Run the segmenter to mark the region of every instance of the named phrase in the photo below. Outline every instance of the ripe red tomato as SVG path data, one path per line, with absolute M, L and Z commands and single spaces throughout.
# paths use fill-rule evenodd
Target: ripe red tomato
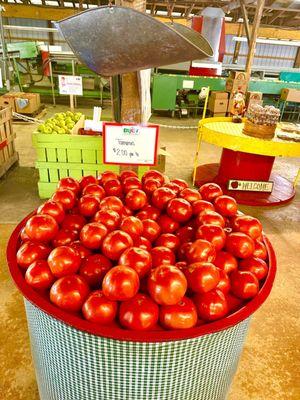
M 212 201 L 218 197 L 223 195 L 223 192 L 220 186 L 215 183 L 206 183 L 199 188 L 199 192 L 204 200 L 208 201 Z
M 130 177 L 128 177 L 122 181 L 122 185 L 123 191 L 126 195 L 130 190 L 135 189 L 142 189 L 142 184 L 139 180 L 138 177 L 132 176 Z
M 157 247 L 152 248 L 151 252 L 152 260 L 152 267 L 155 268 L 161 265 L 174 265 L 175 261 L 175 255 L 172 250 L 166 247 L 161 246 L 157 246 Z
M 102 186 L 101 186 L 97 184 L 87 184 L 82 191 L 82 195 L 91 195 L 95 197 L 100 201 L 105 197 L 105 191 Z
M 216 254 L 216 251 L 214 247 L 211 243 L 206 240 L 200 239 L 198 239 L 192 243 L 189 247 L 186 252 L 186 256 L 189 263 L 202 262 L 213 262 L 215 258 Z
M 107 196 L 113 196 L 122 197 L 123 192 L 122 189 L 121 182 L 117 179 L 110 179 L 103 184 L 103 187 L 105 191 Z
M 146 204 L 135 216 L 141 220 L 148 219 L 157 220 L 160 215 L 160 210 L 156 208 L 149 204 Z
M 112 323 L 115 319 L 118 311 L 118 306 L 117 302 L 110 300 L 106 298 L 101 290 L 98 290 L 91 293 L 84 303 L 82 308 L 82 312 L 85 319 L 91 322 L 101 325 L 108 325 Z
M 118 178 L 119 178 L 117 174 L 111 171 L 104 171 L 99 178 L 100 180 L 102 185 L 103 185 L 110 180 L 114 179 L 118 180 Z
M 226 235 L 224 230 L 220 226 L 212 225 L 203 225 L 198 228 L 198 229 L 196 233 L 196 238 L 199 239 L 203 239 L 208 241 L 212 243 L 217 251 L 222 249 L 224 247 L 226 240 Z
M 262 280 L 263 279 L 267 276 L 268 272 L 268 267 L 265 261 L 259 258 L 254 257 L 250 257 L 248 258 L 240 261 L 239 266 L 239 270 L 242 271 L 249 271 L 251 272 L 256 276 L 258 280 Z
M 216 211 L 223 215 L 227 217 L 231 217 L 236 215 L 238 210 L 237 208 L 237 204 L 235 199 L 229 196 L 223 195 L 216 197 L 215 200 L 214 204 Z
M 92 175 L 87 175 L 89 176 L 85 176 L 80 179 L 79 184 L 82 191 L 87 185 L 92 184 L 97 184 L 97 179 L 96 177 Z
M 40 290 L 44 290 L 50 288 L 53 283 L 55 279 L 48 265 L 47 261 L 43 260 L 37 260 L 30 265 L 26 271 L 25 276 L 25 281 L 31 286 L 35 289 Z
M 89 256 L 83 260 L 79 270 L 79 275 L 83 277 L 90 287 L 95 288 L 99 288 L 105 275 L 108 271 L 113 266 L 110 260 L 101 254 L 94 254 Z
M 151 200 L 152 204 L 159 209 L 163 209 L 167 207 L 168 202 L 172 199 L 176 197 L 176 195 L 173 190 L 170 189 L 165 187 L 160 187 L 153 192 Z
M 70 247 L 71 247 L 78 251 L 81 257 L 81 259 L 85 259 L 87 257 L 92 254 L 91 250 L 87 248 L 78 240 L 79 241 L 75 241 L 71 243 L 70 242 Z
M 164 184 L 164 187 L 168 188 L 174 191 L 175 194 L 176 192 L 176 195 L 182 190 L 179 185 L 175 184 L 177 183 L 170 182 L 166 184 Z
M 49 215 L 55 219 L 58 224 L 61 224 L 65 217 L 65 214 L 64 209 L 61 203 L 52 201 L 53 200 L 49 200 L 43 204 L 38 208 L 37 213 L 38 214 L 45 214 Z
M 160 187 L 161 187 L 161 184 L 159 180 L 155 179 L 150 179 L 146 180 L 142 187 L 145 192 L 148 196 L 152 194 L 154 191 Z
M 180 244 L 180 240 L 179 239 L 176 235 L 167 233 L 159 236 L 155 243 L 156 246 L 161 246 L 166 247 L 173 251 L 176 251 Z
M 121 230 L 127 233 L 133 238 L 142 234 L 143 230 L 143 224 L 141 220 L 135 217 L 131 216 L 130 216 L 123 219 L 120 226 L 120 230 Z
M 100 202 L 98 198 L 92 195 L 84 195 L 79 199 L 78 204 L 79 213 L 86 217 L 91 217 L 95 215 L 99 208 Z
M 255 243 L 255 247 L 254 249 L 253 256 L 256 257 L 260 258 L 264 260 L 266 260 L 268 256 L 266 248 L 263 242 L 257 240 L 253 243 Z
M 103 241 L 102 246 L 102 251 L 105 256 L 112 260 L 118 260 L 123 252 L 128 248 L 133 246 L 133 241 L 130 235 L 120 230 L 116 230 L 112 232 L 111 232 L 107 235 Z
M 236 257 L 239 258 L 247 258 L 252 256 L 254 251 L 254 241 L 247 235 L 243 233 L 239 232 L 233 232 L 235 233 L 230 233 L 227 237 L 225 246 L 226 250 Z
M 32 241 L 39 242 L 48 242 L 52 240 L 58 233 L 59 227 L 55 219 L 47 214 L 43 215 L 35 215 L 30 218 L 27 222 L 25 226 L 25 231 L 28 236 Z
M 179 227 L 180 226 L 178 222 L 176 221 L 175 221 L 167 215 L 165 214 L 163 214 L 158 217 L 157 221 L 161 229 L 161 232 L 164 233 L 174 233 Z
M 105 225 L 102 224 L 97 222 L 93 222 L 85 225 L 80 232 L 80 239 L 84 246 L 85 246 L 90 249 L 99 249 L 103 240 L 107 234 L 108 230 Z
M 43 244 L 39 243 L 35 243 L 30 241 L 26 241 L 18 250 L 16 256 L 18 265 L 22 268 L 25 269 L 31 264 L 35 261 L 39 260 L 43 260 L 47 258 L 51 250 L 49 247 Z
M 244 299 L 248 299 L 252 298 L 258 294 L 259 288 L 259 282 L 256 276 L 252 272 L 246 271 L 234 271 L 230 276 L 231 286 L 231 290 L 234 295 L 239 298 Z
M 123 301 L 128 300 L 135 296 L 139 289 L 139 278 L 137 272 L 133 269 L 127 266 L 122 265 L 118 265 L 110 269 L 106 274 L 103 280 L 102 285 L 103 293 L 108 299 L 116 301 Z
M 100 210 L 96 213 L 94 217 L 94 221 L 102 224 L 106 226 L 107 227 L 108 231 L 112 231 L 118 228 L 120 224 L 121 218 L 121 216 L 115 211 L 111 210 L 107 209 L 109 210 Z
M 222 228 L 226 227 L 225 226 L 225 221 L 223 217 L 218 213 L 217 212 L 208 210 L 209 211 L 204 211 L 196 216 L 195 222 L 197 226 L 206 225 L 215 225 L 219 226 Z
M 213 204 L 205 200 L 196 200 L 192 205 L 193 210 L 193 214 L 196 215 L 200 214 L 205 211 L 215 211 Z
M 197 316 L 197 310 L 195 305 L 192 300 L 186 297 L 183 297 L 178 304 L 173 305 L 161 306 L 160 311 L 159 319 L 162 326 L 167 329 L 188 329 L 193 327 L 196 325 L 198 317 Z
M 232 271 L 237 270 L 238 266 L 238 264 L 237 260 L 231 253 L 223 251 L 218 251 L 216 254 L 216 259 L 215 257 L 214 263 L 217 267 L 225 271 L 229 275 Z
M 74 192 L 68 189 L 59 189 L 52 195 L 51 200 L 55 201 L 56 202 L 61 203 L 65 211 L 66 210 L 70 210 L 75 206 L 76 200 L 76 196 Z
M 180 187 L 180 190 L 185 190 L 183 189 L 188 188 L 188 184 L 185 180 L 181 179 L 175 179 L 171 180 L 171 183 L 174 183 Z
M 126 328 L 132 330 L 140 330 L 138 331 L 150 330 L 154 328 L 158 321 L 159 313 L 159 308 L 157 304 L 148 296 L 144 294 L 139 293 L 131 299 L 121 303 L 119 313 L 119 320 L 121 325 Z
M 152 266 L 152 259 L 151 255 L 147 250 L 137 247 L 131 247 L 124 251 L 119 259 L 119 265 L 125 265 L 135 270 L 138 274 L 140 278 L 144 277 L 150 270 Z
M 139 236 L 134 238 L 134 246 L 139 248 L 144 249 L 148 251 L 150 251 L 152 247 L 151 242 L 149 240 L 142 236 Z
M 20 233 L 20 238 L 22 242 L 23 243 L 27 241 L 30 241 L 30 239 L 26 233 L 25 231 L 25 227 L 23 227 Z
M 192 207 L 190 203 L 187 200 L 183 199 L 176 198 L 169 201 L 167 207 L 167 213 L 169 217 L 176 221 L 181 223 L 186 222 L 191 218 L 192 214 Z
M 143 185 L 148 179 L 156 179 L 163 185 L 165 181 L 164 177 L 162 173 L 156 170 L 149 170 L 145 172 L 142 178 L 142 181 Z
M 53 247 L 56 247 L 68 245 L 75 241 L 77 239 L 78 235 L 77 231 L 71 231 L 63 229 L 62 229 L 60 230 L 59 230 L 55 237 L 51 242 Z
M 211 263 L 209 262 L 197 262 L 186 266 L 188 267 L 184 269 L 184 273 L 188 283 L 188 287 L 194 292 L 199 293 L 204 293 L 208 292 L 213 289 L 217 286 L 220 280 L 220 270 Z
M 231 293 L 227 293 L 226 296 L 227 303 L 228 305 L 229 313 L 232 313 L 236 311 L 241 308 L 243 304 L 243 300 L 238 298 L 237 297 L 232 295 Z
M 123 208 L 124 207 L 122 202 L 118 197 L 114 196 L 108 196 L 101 200 L 100 205 L 100 210 L 110 210 L 108 209 L 115 211 L 120 214 L 122 212 Z
M 182 226 L 184 227 L 180 227 L 176 232 L 176 235 L 181 243 L 192 242 L 195 240 L 195 229 L 190 226 Z
M 230 286 L 230 281 L 229 277 L 225 271 L 223 270 L 219 270 L 220 278 L 220 280 L 217 286 L 216 285 L 216 289 L 220 290 L 225 294 L 227 294 L 230 290 L 231 284 Z
M 196 189 L 186 188 L 180 192 L 179 197 L 180 197 L 191 203 L 193 203 L 199 200 L 201 200 L 201 196 L 199 192 Z
M 181 271 L 185 271 L 184 270 L 187 266 L 188 265 L 187 262 L 183 261 L 178 261 L 180 262 L 176 262 L 175 266 L 181 270 Z
M 130 177 L 134 177 L 138 178 L 137 173 L 135 171 L 131 170 L 125 170 L 120 173 L 120 181 L 123 182 L 126 178 Z
M 77 272 L 81 264 L 81 259 L 80 255 L 77 250 L 69 246 L 61 246 L 52 250 L 48 257 L 48 264 L 53 275 L 57 278 L 73 274 Z
M 157 222 L 150 219 L 146 219 L 142 221 L 143 225 L 143 233 L 142 235 L 151 242 L 153 242 L 157 239 L 161 232 L 161 230 L 160 226 Z
M 192 244 L 192 242 L 184 242 L 180 247 L 177 252 L 177 256 L 179 260 L 184 261 L 188 260 L 187 259 L 187 252 L 190 247 Z
M 123 206 L 123 208 L 120 214 L 121 218 L 121 219 L 127 217 L 127 216 L 131 216 L 133 215 L 133 211 L 128 208 L 129 207 Z
M 215 289 L 207 293 L 195 295 L 194 300 L 197 310 L 199 318 L 205 321 L 212 321 L 220 319 L 226 316 L 228 312 L 228 306 L 226 298 L 223 292 L 217 289 Z
M 84 302 L 87 297 L 89 293 L 89 288 L 86 282 L 80 276 L 76 275 L 69 275 L 61 278 L 56 281 L 52 286 L 50 290 L 50 300 L 58 307 L 66 311 L 75 312 L 80 311 Z
M 78 181 L 73 178 L 69 177 L 67 177 L 60 179 L 60 181 L 58 183 L 58 189 L 67 189 L 73 191 L 75 194 L 76 195 L 78 194 L 80 190 L 80 186 Z
M 243 232 L 249 236 L 253 239 L 258 239 L 262 234 L 262 226 L 259 220 L 253 217 L 244 215 L 242 216 L 238 216 L 233 220 L 232 225 L 233 231 Z
M 172 265 L 163 265 L 151 270 L 148 280 L 148 290 L 150 295 L 157 304 L 164 305 L 173 305 L 178 303 L 184 296 L 186 292 L 187 288 L 187 282 L 185 277 L 183 273 L 176 267 Z
M 147 203 L 147 197 L 144 191 L 143 191 L 139 189 L 132 189 L 126 194 L 125 201 L 126 206 L 130 209 L 135 211 L 138 210 L 142 209 Z
M 62 228 L 66 230 L 75 231 L 80 231 L 86 223 L 86 220 L 82 215 L 78 214 L 67 214 L 62 224 Z

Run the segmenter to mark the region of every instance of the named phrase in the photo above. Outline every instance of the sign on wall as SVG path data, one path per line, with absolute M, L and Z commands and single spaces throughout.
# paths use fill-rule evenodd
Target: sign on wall
M 75 95 L 82 96 L 83 94 L 82 77 L 80 76 L 64 75 L 59 75 L 59 94 L 64 95 Z

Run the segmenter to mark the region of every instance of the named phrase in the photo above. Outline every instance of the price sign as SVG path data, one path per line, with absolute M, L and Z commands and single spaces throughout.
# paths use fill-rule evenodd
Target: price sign
M 228 189 L 230 190 L 245 191 L 262 192 L 271 193 L 273 189 L 273 182 L 269 181 L 259 181 L 233 180 L 229 180 L 228 183 Z
M 64 75 L 59 75 L 59 93 L 63 95 L 75 95 L 82 96 L 83 94 L 82 77 L 80 76 Z
M 103 155 L 104 163 L 109 164 L 145 165 L 155 165 L 157 157 L 158 131 L 158 125 L 147 125 L 143 126 L 139 125 L 129 124 L 105 123 L 103 130 Z

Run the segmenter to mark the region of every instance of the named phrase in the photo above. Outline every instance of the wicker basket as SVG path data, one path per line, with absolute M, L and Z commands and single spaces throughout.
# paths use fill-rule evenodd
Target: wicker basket
M 255 124 L 252 122 L 248 120 L 246 120 L 244 124 L 243 133 L 249 136 L 250 136 L 263 139 L 271 139 L 275 136 L 276 126 L 277 125 L 271 125 L 273 126 L 267 125 L 261 125 Z
M 16 261 L 16 251 L 18 247 L 20 232 L 28 217 L 17 226 L 8 243 L 7 257 L 11 275 L 25 298 L 25 302 L 31 346 L 39 392 L 41 400 L 224 400 L 234 377 L 249 325 L 250 315 L 257 310 L 269 295 L 275 277 L 276 263 L 274 252 L 267 238 L 265 238 L 269 259 L 269 273 L 258 295 L 241 309 L 221 320 L 190 329 L 179 331 L 156 331 L 148 332 L 126 331 L 118 327 L 100 327 L 57 308 L 27 285 Z

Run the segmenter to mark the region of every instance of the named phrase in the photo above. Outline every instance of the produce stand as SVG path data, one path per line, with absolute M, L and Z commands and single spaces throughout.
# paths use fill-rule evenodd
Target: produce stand
M 271 171 L 276 157 L 300 157 L 300 143 L 280 139 L 275 137 L 271 140 L 265 140 L 252 137 L 243 134 L 244 123 L 237 124 L 232 122 L 231 118 L 221 118 L 208 118 L 200 121 L 198 131 L 198 147 L 195 160 L 194 181 L 197 186 L 207 182 L 214 181 L 220 185 L 225 193 L 232 196 L 241 204 L 256 206 L 268 206 L 284 204 L 292 200 L 295 195 L 295 187 L 296 179 L 294 184 L 285 178 Z M 228 180 L 263 181 L 272 181 L 274 185 L 271 193 L 229 190 L 228 185 Z M 202 141 L 218 146 L 223 147 L 220 163 L 206 164 L 198 166 L 198 155 Z

